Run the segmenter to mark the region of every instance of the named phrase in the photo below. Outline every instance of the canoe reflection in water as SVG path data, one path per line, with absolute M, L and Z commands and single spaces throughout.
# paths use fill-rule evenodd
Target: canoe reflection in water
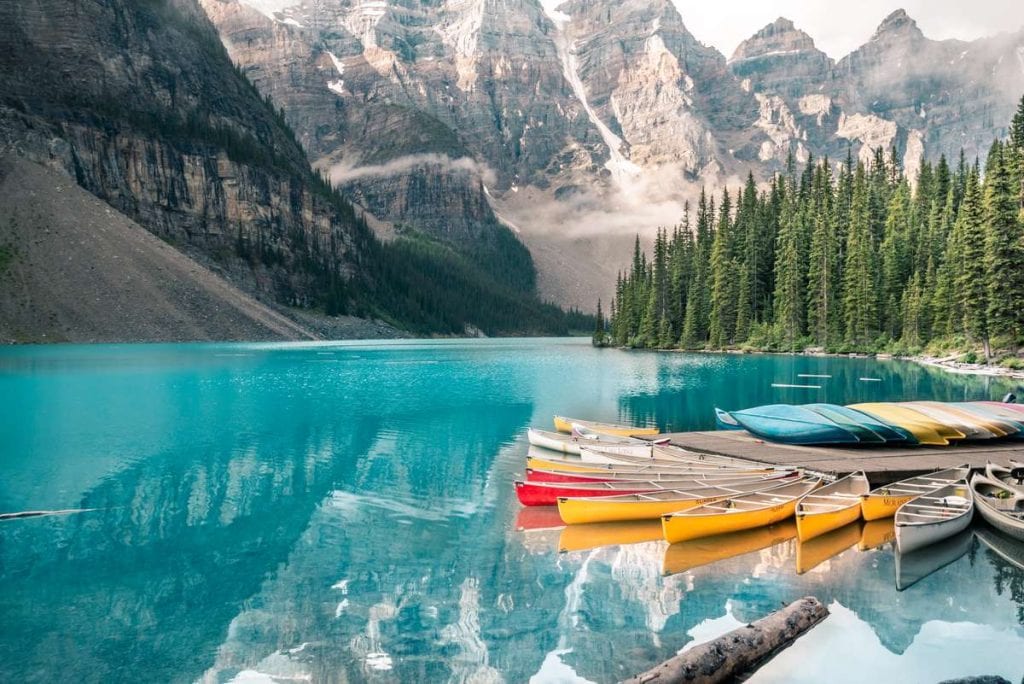
M 564 526 L 559 537 L 558 548 L 559 552 L 570 552 L 587 550 L 609 546 L 617 546 L 659 541 L 663 539 L 660 519 L 635 521 L 592 523 Z
M 798 575 L 804 574 L 855 545 L 859 544 L 862 538 L 861 521 L 854 521 L 840 528 L 804 542 L 798 542 L 796 557 L 796 571 Z
M 970 528 L 954 536 L 929 546 L 905 553 L 895 552 L 896 585 L 898 591 L 904 591 L 926 577 L 964 556 L 970 549 L 974 539 L 974 533 Z
M 861 532 L 861 539 L 858 545 L 858 551 L 868 551 L 895 542 L 895 525 L 894 518 L 890 517 L 871 521 L 864 523 Z
M 708 537 L 672 544 L 667 548 L 663 563 L 663 574 L 667 575 L 681 573 L 691 569 L 771 547 L 788 541 L 795 538 L 797 533 L 795 520 L 790 518 L 774 525 Z

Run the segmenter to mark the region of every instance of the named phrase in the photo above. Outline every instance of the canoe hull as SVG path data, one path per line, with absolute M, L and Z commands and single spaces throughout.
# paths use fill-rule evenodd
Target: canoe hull
M 549 486 L 528 482 L 515 482 L 515 488 L 517 497 L 523 506 L 553 506 L 557 504 L 559 497 L 591 497 L 616 496 L 656 491 L 654 487 L 638 485 L 634 488 L 609 489 L 605 490 L 573 487 L 572 483 L 564 486 Z
M 561 453 L 579 455 L 580 451 L 580 446 L 577 441 L 561 440 L 549 437 L 540 431 L 530 429 L 528 432 L 528 440 L 531 445 Z
M 561 498 L 557 500 L 558 509 L 563 521 L 568 524 L 626 521 L 655 520 L 666 514 L 689 509 L 698 506 L 727 499 L 731 495 L 720 495 L 711 497 L 668 501 L 651 501 L 647 502 L 597 501 L 580 498 Z
M 839 510 L 817 513 L 801 513 L 796 516 L 799 541 L 807 541 L 843 527 L 861 518 L 861 501 L 854 501 L 848 506 Z
M 909 526 L 896 526 L 896 544 L 900 553 L 907 553 L 924 548 L 953 536 L 967 529 L 971 521 L 971 516 L 963 515 L 947 521 Z
M 861 514 L 865 521 L 873 521 L 893 517 L 900 506 L 914 499 L 918 495 L 904 495 L 896 496 L 873 494 L 867 494 L 861 500 Z
M 976 508 L 984 520 L 993 527 L 1001 532 L 1018 540 L 1024 542 L 1024 521 L 1018 521 L 1001 514 L 998 510 L 992 507 L 984 498 L 980 496 L 976 498 Z
M 859 443 L 859 439 L 852 433 L 825 417 L 808 409 L 799 406 L 781 405 L 768 405 L 729 413 L 734 420 L 750 433 L 767 440 L 779 443 L 799 445 L 851 444 Z
M 662 516 L 663 537 L 671 544 L 709 536 L 747 530 L 774 524 L 793 517 L 798 500 L 794 500 L 764 509 L 726 514 L 714 514 L 695 516 Z

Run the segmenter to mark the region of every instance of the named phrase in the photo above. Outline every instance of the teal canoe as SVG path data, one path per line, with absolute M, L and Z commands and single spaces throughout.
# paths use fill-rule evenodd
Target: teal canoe
M 900 427 L 883 422 L 871 415 L 844 406 L 831 404 L 811 404 L 807 407 L 814 411 L 818 407 L 826 407 L 831 411 L 839 414 L 870 430 L 882 438 L 887 442 L 915 444 L 917 441 L 912 434 Z
M 861 442 L 855 434 L 822 415 L 801 406 L 774 404 L 730 412 L 731 416 L 747 431 L 764 439 L 775 442 L 798 445 L 855 444 Z
M 825 404 L 808 404 L 803 407 L 830 420 L 855 435 L 860 443 L 869 444 L 884 444 L 886 439 L 869 427 L 840 410 L 842 407 Z

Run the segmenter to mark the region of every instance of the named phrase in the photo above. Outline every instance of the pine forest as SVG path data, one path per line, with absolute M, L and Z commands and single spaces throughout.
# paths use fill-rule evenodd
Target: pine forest
M 679 226 L 659 231 L 650 258 L 636 241 L 631 267 L 619 276 L 608 320 L 599 302 L 595 343 L 641 348 L 726 349 L 847 352 L 938 353 L 964 351 L 982 361 L 1014 354 L 1024 341 L 1024 97 L 1004 139 L 993 142 L 983 166 L 978 160 L 923 162 L 912 179 L 903 171 L 894 151 L 875 150 L 869 164 L 854 160 L 852 153 L 838 163 L 828 159 L 810 160 L 799 170 L 793 160 L 762 189 L 750 174 L 744 188 L 715 197 L 703 191 L 695 207 L 688 206 Z

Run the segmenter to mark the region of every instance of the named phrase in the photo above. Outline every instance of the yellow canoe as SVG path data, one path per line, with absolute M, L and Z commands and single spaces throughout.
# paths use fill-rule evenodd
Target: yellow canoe
M 860 521 L 854 521 L 842 527 L 810 540 L 797 543 L 796 570 L 798 575 L 806 573 L 821 564 L 857 544 L 861 538 L 861 525 Z
M 861 497 L 869 492 L 870 488 L 867 477 L 863 471 L 857 471 L 824 486 L 806 495 L 798 502 L 795 513 L 799 539 L 804 542 L 845 526 L 861 518 Z
M 857 548 L 861 551 L 866 551 L 880 547 L 888 543 L 895 542 L 895 525 L 893 517 L 889 517 L 867 522 L 862 527 L 861 538 Z
M 688 570 L 774 546 L 792 539 L 798 534 L 795 523 L 791 518 L 773 525 L 708 537 L 668 545 L 663 562 L 663 573 L 667 575 L 684 572 Z
M 922 413 L 906 406 L 887 403 L 862 403 L 850 405 L 849 408 L 867 413 L 881 420 L 903 428 L 910 432 L 921 444 L 947 446 L 950 439 L 964 439 L 965 435 L 961 432 L 929 417 Z
M 644 520 L 642 521 L 630 521 L 569 525 L 563 528 L 559 540 L 559 552 L 581 551 L 608 546 L 617 546 L 657 541 L 662 539 L 661 525 L 659 520 Z
M 942 424 L 955 429 L 963 433 L 967 439 L 989 439 L 1006 436 L 1006 432 L 993 426 L 989 422 L 965 412 L 945 405 L 940 402 L 914 401 L 901 404 L 926 416 Z
M 556 431 L 564 433 L 572 433 L 574 424 L 580 425 L 592 431 L 603 434 L 624 437 L 651 436 L 660 434 L 658 427 L 636 427 L 575 419 L 556 415 L 553 420 Z
M 662 516 L 662 522 L 665 539 L 670 543 L 677 542 L 774 524 L 793 516 L 799 500 L 821 484 L 820 478 L 804 478 L 795 482 L 764 490 L 704 504 Z
M 788 474 L 784 479 L 775 476 L 771 479 L 763 478 L 726 485 L 712 485 L 685 489 L 599 497 L 559 497 L 557 506 L 563 521 L 570 524 L 657 519 L 667 513 L 684 510 L 709 503 L 780 486 L 787 481 L 792 482 L 793 474 Z
M 899 507 L 911 500 L 938 488 L 968 478 L 971 469 L 965 465 L 903 480 L 873 490 L 861 498 L 861 514 L 865 521 L 877 520 L 894 516 Z

